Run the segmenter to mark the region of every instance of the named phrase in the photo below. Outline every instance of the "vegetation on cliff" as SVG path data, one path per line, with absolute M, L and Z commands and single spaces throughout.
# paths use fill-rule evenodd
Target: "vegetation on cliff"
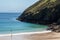
M 34 23 L 39 24 L 50 24 L 55 23 L 60 24 L 60 0 L 41 0 L 37 2 L 28 8 L 23 12 L 21 16 L 18 17 L 18 20 L 26 22 Z
M 19 16 L 17 20 L 24 22 L 34 23 L 37 24 L 41 24 L 48 25 L 49 26 L 48 30 L 51 30 L 56 32 L 60 32 L 60 0 L 41 0 L 37 2 L 25 10 L 22 14 L 22 15 Z

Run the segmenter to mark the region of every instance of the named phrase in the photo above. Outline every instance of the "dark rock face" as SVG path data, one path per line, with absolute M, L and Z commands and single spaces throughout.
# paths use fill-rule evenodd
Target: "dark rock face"
M 39 1 L 30 7 L 28 8 L 23 12 L 21 16 L 19 16 L 17 20 L 24 22 L 26 22 L 38 24 L 42 24 L 46 25 L 54 23 L 58 24 L 57 25 L 53 25 L 55 26 L 51 25 L 53 26 L 49 28 L 52 30 L 53 28 L 53 31 L 58 29 L 59 31 L 60 29 L 59 30 L 60 26 L 56 26 L 59 25 L 60 25 L 60 0 L 44 0 L 42 1 L 43 0 Z M 56 29 L 55 30 L 55 28 L 56 28 Z
M 49 4 L 47 4 L 45 3 L 44 5 L 42 5 L 43 7 L 41 9 L 39 8 L 38 10 L 37 9 L 35 13 L 30 11 L 28 13 L 27 11 L 24 11 L 22 15 L 18 17 L 18 20 L 23 21 L 24 22 L 36 23 L 36 24 L 52 24 L 52 23 L 57 23 L 57 24 L 60 24 L 60 3 L 59 2 L 52 3 L 53 4 L 49 3 Z M 53 7 L 48 7 L 49 5 Z M 46 4 L 46 6 L 44 6 Z M 48 1 L 49 2 L 49 1 Z M 50 4 L 51 4 L 51 5 Z M 33 10 L 33 9 L 32 9 Z

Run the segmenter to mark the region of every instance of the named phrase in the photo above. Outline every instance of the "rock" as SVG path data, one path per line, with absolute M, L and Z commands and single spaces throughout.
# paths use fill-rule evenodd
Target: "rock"
M 18 17 L 18 19 L 19 21 L 32 23 L 39 24 L 45 24 L 46 25 L 51 24 L 55 22 L 56 23 L 60 23 L 59 21 L 60 17 L 60 0 L 43 0 L 36 2 L 36 3 L 28 8 L 23 12 L 21 16 Z
M 48 29 L 51 30 L 55 29 L 55 25 L 56 26 L 58 25 L 55 23 L 48 25 Z
M 60 0 L 40 0 L 25 10 L 22 14 L 22 15 L 19 16 L 17 20 L 24 22 L 26 22 L 38 24 L 49 25 L 49 28 L 50 29 L 53 31 L 59 32 L 60 30 Z M 48 24 L 52 24 L 50 25 Z M 55 23 L 57 24 L 54 24 Z
M 49 25 L 47 30 L 51 30 L 55 32 L 60 32 L 60 25 L 58 25 L 55 23 Z

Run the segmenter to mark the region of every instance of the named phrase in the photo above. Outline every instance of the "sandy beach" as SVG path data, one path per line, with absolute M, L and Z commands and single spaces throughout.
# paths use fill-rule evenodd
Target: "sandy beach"
M 12 34 L 12 37 L 11 34 L 8 34 L 0 35 L 0 40 L 60 40 L 60 33 L 57 33 L 49 31 L 45 31 L 41 32 L 32 32 L 24 33 L 20 33 Z

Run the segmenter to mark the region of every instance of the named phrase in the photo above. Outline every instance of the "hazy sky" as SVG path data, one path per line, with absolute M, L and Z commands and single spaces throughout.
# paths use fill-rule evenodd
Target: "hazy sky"
M 25 9 L 29 6 L 31 5 L 37 1 L 39 0 L 0 0 L 0 12 L 21 12 L 25 10 L 23 9 Z

